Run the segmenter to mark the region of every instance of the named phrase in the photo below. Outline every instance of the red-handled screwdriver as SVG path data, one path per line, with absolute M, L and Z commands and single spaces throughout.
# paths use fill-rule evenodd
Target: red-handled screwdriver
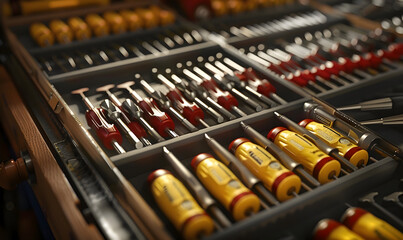
M 203 80 L 193 73 L 187 69 L 183 69 L 183 73 L 196 83 L 197 85 L 201 86 L 207 91 L 209 95 L 214 101 L 218 103 L 228 111 L 232 109 L 235 112 L 239 115 L 243 117 L 248 115 L 238 108 L 238 102 L 236 98 L 232 96 L 229 92 L 221 90 L 214 81 L 213 79 L 208 80 L 206 79 Z
M 143 127 L 137 122 L 135 121 L 131 121 L 128 116 L 126 111 L 122 108 L 122 104 L 120 100 L 109 90 L 115 87 L 115 85 L 113 84 L 109 84 L 104 86 L 103 86 L 96 89 L 97 92 L 105 92 L 114 105 L 116 106 L 122 111 L 121 118 L 123 121 L 127 126 L 136 136 L 140 138 L 141 142 L 146 146 L 147 146 L 151 145 L 150 141 L 146 138 L 147 134 Z
M 246 78 L 249 86 L 251 87 L 260 93 L 275 100 L 276 101 L 281 104 L 287 104 L 287 101 L 283 99 L 283 98 L 276 94 L 276 89 L 268 80 L 259 78 L 256 73 L 252 68 L 245 68 L 241 66 L 232 60 L 228 58 L 224 58 L 223 61 L 229 66 L 237 70 L 240 73 L 235 72 L 236 75 L 240 77 L 239 73 L 240 74 Z
M 136 100 L 138 104 L 145 114 L 145 118 L 157 131 L 161 136 L 165 137 L 168 135 L 174 138 L 180 136 L 174 131 L 175 127 L 173 120 L 166 113 L 161 111 L 157 106 L 157 105 L 152 98 L 143 98 L 136 92 L 130 86 L 134 85 L 134 81 L 130 81 L 119 85 L 118 84 L 117 88 L 126 89 L 132 97 Z
M 204 118 L 204 113 L 200 107 L 197 104 L 188 102 L 182 95 L 180 91 L 176 89 L 175 85 L 170 82 L 167 78 L 161 74 L 158 74 L 157 77 L 168 89 L 169 91 L 166 95 L 170 100 L 178 111 L 193 124 L 196 125 L 199 123 L 205 127 L 209 127 L 209 125 L 203 120 Z
M 96 133 L 98 137 L 102 142 L 104 146 L 108 149 L 115 149 L 119 153 L 124 153 L 126 152 L 121 145 L 122 141 L 122 137 L 120 133 L 116 127 L 112 124 L 109 124 L 102 115 L 99 109 L 94 107 L 94 106 L 90 101 L 85 95 L 84 93 L 88 91 L 88 88 L 83 88 L 72 91 L 71 94 L 80 95 L 88 109 L 85 115 L 87 123 Z

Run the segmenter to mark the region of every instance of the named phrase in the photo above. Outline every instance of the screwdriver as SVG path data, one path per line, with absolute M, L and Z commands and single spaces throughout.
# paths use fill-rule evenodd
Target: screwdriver
M 232 96 L 229 92 L 221 90 L 214 81 L 213 79 L 208 79 L 210 80 L 205 79 L 203 80 L 187 69 L 183 69 L 183 73 L 191 79 L 193 80 L 194 84 L 203 87 L 208 93 L 210 98 L 211 98 L 216 102 L 227 110 L 227 111 L 232 110 L 242 117 L 247 116 L 247 114 L 245 113 L 236 106 L 238 106 L 238 102 L 236 98 Z
M 368 129 L 361 125 L 355 120 L 342 112 L 338 111 L 334 107 L 323 101 L 315 97 L 311 97 L 316 103 L 306 102 L 304 104 L 304 111 L 308 117 L 325 124 L 333 128 L 341 130 L 344 133 L 349 137 L 362 148 L 369 152 L 373 150 L 377 152 L 383 156 L 389 156 L 397 160 L 402 158 L 402 154 L 400 149 L 372 132 Z
M 175 171 L 180 177 L 180 178 L 191 191 L 203 209 L 204 209 L 216 219 L 222 227 L 226 228 L 232 225 L 226 216 L 222 213 L 218 207 L 215 199 L 214 199 L 194 176 L 176 157 L 176 156 L 165 147 L 163 147 L 163 154 Z
M 213 108 L 210 107 L 206 104 L 198 97 L 196 95 L 196 91 L 192 91 L 186 84 L 184 79 L 179 78 L 176 74 L 171 74 L 171 79 L 176 87 L 178 89 L 184 94 L 187 99 L 196 102 L 197 105 L 203 108 L 203 110 L 210 114 L 214 119 L 217 123 L 222 123 L 224 120 L 223 116 L 219 113 Z M 201 97 L 215 107 L 215 108 L 220 110 L 220 112 L 225 112 L 230 116 L 229 119 L 233 119 L 236 117 L 233 115 L 217 103 L 214 100 L 207 96 L 207 94 L 202 94 Z M 169 73 L 169 69 L 167 69 L 168 71 Z
M 118 84 L 117 88 L 126 89 L 129 93 L 137 102 L 140 108 L 144 111 L 145 115 L 145 119 L 150 123 L 162 137 L 166 137 L 168 135 L 174 138 L 180 136 L 174 131 L 175 127 L 173 120 L 166 113 L 161 111 L 157 106 L 155 102 L 152 98 L 143 98 L 130 87 L 134 85 L 134 81 L 130 81 L 119 85 Z
M 147 131 L 150 136 L 151 136 L 158 142 L 164 141 L 165 139 L 161 137 L 161 135 L 143 118 L 144 114 L 143 110 L 136 104 L 130 99 L 125 99 L 122 104 L 122 107 L 125 111 L 129 115 L 131 119 L 135 119 L 142 124 Z
M 364 240 L 363 238 L 356 233 L 349 229 L 344 225 L 334 220 L 330 219 L 321 219 L 323 220 L 319 221 L 315 227 L 313 240 L 324 240 L 341 239 L 360 240 Z
M 259 211 L 260 207 L 260 200 L 252 191 L 245 187 L 239 179 L 222 163 L 209 154 L 202 153 L 192 158 L 191 165 L 198 178 L 209 191 L 231 214 L 236 221 L 242 220 Z
M 213 221 L 200 206 L 192 196 L 183 184 L 168 171 L 164 169 L 158 169 L 150 174 L 147 179 L 151 189 L 151 192 L 157 204 L 170 221 L 181 234 L 184 239 L 198 239 L 204 236 L 210 235 L 214 230 L 214 223 Z
M 337 178 L 340 172 L 341 167 L 340 163 L 322 151 L 313 144 L 307 139 L 295 132 L 289 130 L 283 127 L 275 127 L 268 133 L 267 138 L 274 142 L 278 146 L 295 160 L 301 163 L 309 173 L 313 176 L 322 184 L 329 182 Z
M 209 127 L 209 125 L 203 120 L 204 118 L 204 113 L 200 107 L 194 103 L 191 103 L 186 100 L 182 95 L 179 90 L 176 89 L 175 85 L 170 82 L 167 78 L 161 74 L 158 74 L 157 77 L 168 89 L 169 91 L 166 95 L 171 101 L 176 109 L 186 118 L 193 124 L 195 125 L 199 123 L 205 127 Z
M 215 74 L 214 77 L 211 77 L 205 72 L 199 68 L 194 66 L 193 70 L 198 74 L 205 79 L 210 79 L 210 81 L 214 81 L 215 82 L 225 91 L 232 93 L 232 94 L 240 99 L 248 105 L 255 111 L 258 112 L 262 110 L 262 106 L 261 106 L 256 102 L 251 99 L 247 96 L 235 88 L 234 89 L 233 83 L 226 79 L 219 76 L 219 75 Z
M 122 138 L 120 133 L 113 124 L 109 124 L 104 118 L 101 113 L 99 109 L 94 107 L 90 100 L 83 94 L 89 90 L 88 88 L 82 88 L 72 91 L 71 94 L 77 94 L 81 96 L 84 102 L 88 109 L 85 114 L 87 123 L 96 133 L 99 138 L 107 149 L 115 149 L 119 153 L 125 153 L 125 150 L 121 147 Z
M 129 31 L 135 31 L 141 29 L 144 23 L 143 24 L 143 19 L 139 18 L 141 17 L 133 11 L 132 10 L 124 9 L 125 10 L 121 10 L 119 13 L 122 17 L 126 23 L 127 27 Z
M 248 188 L 254 190 L 260 194 L 266 201 L 273 205 L 278 205 L 279 203 L 277 199 L 263 186 L 262 182 L 249 171 L 238 159 L 222 146 L 214 139 L 209 136 L 210 135 L 205 134 L 205 139 L 209 146 L 213 150 L 229 169 L 237 175 Z
M 316 145 L 319 149 L 333 158 L 339 161 L 344 168 L 348 168 L 351 171 L 356 171 L 358 168 L 341 155 L 339 153 L 339 149 L 330 145 L 326 144 L 326 142 L 316 135 L 303 127 L 294 122 L 285 116 L 278 113 L 279 112 L 274 112 L 274 114 L 277 118 L 279 120 L 289 129 L 292 131 L 296 132 Z
M 282 202 L 292 198 L 299 193 L 301 185 L 301 181 L 299 177 L 289 170 L 284 167 L 276 158 L 259 145 L 253 143 L 249 140 L 245 138 L 238 138 L 231 142 L 228 149 L 233 152 L 238 159 L 256 176 L 260 179 L 269 190 L 275 195 L 278 200 Z
M 304 180 L 309 183 L 310 186 L 316 187 L 320 186 L 320 183 L 307 172 L 304 169 L 301 163 L 299 163 L 294 160 L 283 151 L 275 144 L 259 133 L 254 129 L 250 126 L 242 122 L 240 124 L 246 135 L 252 139 L 266 150 L 272 154 L 288 169 L 294 172 Z
M 356 104 L 340 107 L 336 110 L 343 111 L 353 110 L 368 111 L 390 110 L 391 110 L 394 114 L 403 113 L 403 96 L 395 96 L 397 97 L 392 97 L 380 98 L 362 102 Z
M 85 18 L 85 20 L 90 28 L 91 28 L 92 32 L 94 35 L 99 37 L 104 36 L 109 34 L 110 30 L 108 25 L 106 21 L 101 17 L 97 14 L 88 14 Z
M 107 99 L 106 99 L 101 102 L 100 106 L 104 111 L 104 115 L 109 121 L 114 123 L 115 124 L 124 132 L 126 136 L 129 140 L 135 147 L 137 149 L 144 147 L 142 143 L 135 134 L 130 130 L 126 124 L 122 119 L 123 114 L 122 111 L 109 100 Z
M 242 80 L 242 77 L 240 75 L 244 76 L 245 80 L 248 82 L 248 86 L 253 88 L 255 90 L 262 94 L 275 100 L 276 101 L 281 104 L 287 104 L 287 101 L 282 98 L 276 94 L 276 90 L 275 88 L 268 80 L 259 78 L 256 73 L 252 68 L 245 68 L 241 66 L 232 60 L 228 58 L 224 58 L 223 61 L 228 65 L 232 67 L 238 71 L 240 73 L 235 72 L 236 75 L 239 76 L 239 79 Z
M 159 105 L 163 110 L 167 111 L 174 116 L 175 116 L 175 118 L 179 120 L 181 124 L 185 126 L 189 131 L 193 132 L 198 131 L 198 129 L 178 112 L 176 109 L 171 106 L 171 103 L 167 96 L 158 91 L 153 88 L 144 80 L 140 80 L 140 84 L 144 89 L 152 98 L 153 99 L 157 101 Z
M 365 239 L 387 239 L 394 240 L 403 239 L 403 234 L 397 229 L 385 221 L 375 216 L 369 212 L 363 209 L 354 207 L 351 207 L 346 210 L 341 219 L 342 223 L 359 235 Z
M 67 24 L 62 21 L 58 19 L 54 20 L 53 20 L 49 23 L 49 27 L 53 33 L 57 41 L 62 44 L 70 43 L 73 39 L 73 34 L 70 28 Z
M 339 154 L 346 158 L 350 162 L 355 166 L 360 167 L 366 165 L 368 161 L 368 152 L 363 149 L 359 147 L 341 134 L 335 130 L 323 124 L 316 122 L 311 119 L 305 119 L 298 124 L 303 127 L 318 137 L 329 146 L 335 148 L 339 149 Z
M 385 117 L 377 119 L 368 120 L 364 121 L 361 121 L 360 124 L 365 125 L 373 125 L 377 124 L 386 125 L 399 125 L 403 124 L 403 114 L 397 114 L 399 115 L 388 116 L 390 117 Z
M 73 33 L 76 40 L 85 40 L 91 38 L 91 31 L 89 27 L 81 18 L 77 17 L 72 17 L 67 20 L 68 24 Z
M 54 44 L 54 36 L 52 32 L 47 26 L 43 24 L 38 22 L 39 23 L 35 23 L 31 24 L 30 29 L 30 34 L 31 36 L 39 46 L 44 47 L 50 46 Z
M 228 74 L 228 72 L 225 73 L 220 70 L 208 62 L 206 64 L 205 62 L 205 67 L 211 72 L 216 75 L 219 75 L 220 78 L 225 79 L 230 82 L 235 84 L 237 87 L 242 89 L 253 95 L 255 97 L 261 101 L 269 105 L 270 106 L 277 106 L 277 104 L 273 101 L 252 88 L 248 85 L 247 80 L 243 81 L 237 76 L 232 72 L 230 70 L 230 74 Z M 246 77 L 241 76 L 244 78 Z
M 145 138 L 147 134 L 146 133 L 145 131 L 138 122 L 134 121 L 130 121 L 126 113 L 130 112 L 125 110 L 122 104 L 118 98 L 109 90 L 115 87 L 115 85 L 113 84 L 109 84 L 104 86 L 103 86 L 96 89 L 97 92 L 105 92 L 108 96 L 112 103 L 120 109 L 122 113 L 122 119 L 124 122 L 135 135 L 138 136 L 144 145 L 148 146 L 152 144 Z M 160 135 L 155 135 L 155 131 L 148 123 L 146 124 L 143 123 L 143 126 L 147 128 L 148 132 L 151 133 L 150 135 L 154 137 L 157 136 L 156 139 L 157 141 L 161 139 Z M 127 109 L 131 110 L 130 111 L 131 116 L 132 115 L 136 115 L 136 110 L 132 110 L 131 104 Z M 136 119 L 140 122 L 147 122 L 143 119 L 138 118 L 142 118 L 140 114 L 140 117 L 132 117 L 132 119 Z M 128 106 L 126 103 L 126 107 Z

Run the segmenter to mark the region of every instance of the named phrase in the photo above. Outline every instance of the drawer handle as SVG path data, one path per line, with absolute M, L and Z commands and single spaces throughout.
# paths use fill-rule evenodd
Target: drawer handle
M 1 187 L 8 190 L 14 189 L 19 183 L 24 181 L 28 179 L 29 173 L 27 167 L 23 158 L 19 158 L 15 160 L 10 160 L 6 162 L 0 163 L 0 187 Z

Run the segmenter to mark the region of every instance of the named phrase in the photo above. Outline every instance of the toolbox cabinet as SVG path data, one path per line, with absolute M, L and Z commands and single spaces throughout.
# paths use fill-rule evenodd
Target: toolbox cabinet
M 190 169 L 190 161 L 196 155 L 204 152 L 213 153 L 204 140 L 204 134 L 208 134 L 226 148 L 233 139 L 245 136 L 240 125 L 241 120 L 264 135 L 281 123 L 272 115 L 276 111 L 297 122 L 306 118 L 303 109 L 304 102 L 311 101 L 311 96 L 296 85 L 286 81 L 250 59 L 238 49 L 262 43 L 269 44 L 279 38 L 291 39 L 308 31 L 322 30 L 337 23 L 350 23 L 341 17 L 328 17 L 323 23 L 302 28 L 249 38 L 233 36 L 225 43 L 216 35 L 208 35 L 209 27 L 207 22 L 190 23 L 178 17 L 175 25 L 148 30 L 144 33 L 148 38 L 167 30 L 182 26 L 187 30 L 197 29 L 204 38 L 200 42 L 172 49 L 163 54 L 149 54 L 140 58 L 132 58 L 64 72 L 48 73 L 41 61 L 43 57 L 89 47 L 102 48 L 110 42 L 123 42 L 143 35 L 142 31 L 96 39 L 64 46 L 58 45 L 47 48 L 38 48 L 30 42 L 27 25 L 34 20 L 47 21 L 56 17 L 81 16 L 89 12 L 102 12 L 106 10 L 149 5 L 146 0 L 109 7 L 66 12 L 61 15 L 51 14 L 33 18 L 10 19 L 5 22 L 5 31 L 10 54 L 4 63 L 23 99 L 12 99 L 18 102 L 18 106 L 26 105 L 24 118 L 29 115 L 33 120 L 25 125 L 39 127 L 35 139 L 23 134 L 30 129 L 22 128 L 22 137 L 13 138 L 13 128 L 7 133 L 15 142 L 15 150 L 29 148 L 37 181 L 34 188 L 49 221 L 59 223 L 52 226 L 55 236 L 62 239 L 72 236 L 82 239 L 109 238 L 155 239 L 180 238 L 177 232 L 155 203 L 146 180 L 149 174 L 156 169 L 163 168 L 175 173 L 162 155 L 162 146 L 166 147 L 177 156 L 180 161 Z M 161 88 L 151 70 L 155 67 L 161 71 L 169 68 L 176 74 L 181 75 L 176 63 L 181 63 L 185 68 L 188 61 L 197 63 L 199 56 L 206 60 L 210 56 L 217 56 L 217 52 L 243 66 L 254 68 L 260 76 L 271 80 L 277 91 L 288 103 L 256 112 L 241 102 L 239 108 L 249 115 L 219 124 L 207 116 L 206 121 L 213 126 L 191 133 L 177 123 L 177 132 L 182 136 L 136 150 L 124 139 L 123 146 L 128 152 L 121 154 L 105 149 L 85 122 L 85 108 L 79 96 L 71 95 L 70 91 L 88 86 L 91 90 L 86 93 L 94 105 L 98 105 L 107 96 L 95 92 L 95 88 L 108 84 L 119 84 L 133 79 L 134 74 L 138 74 L 157 88 Z M 349 174 L 341 174 L 338 179 L 310 191 L 305 189 L 300 192 L 299 196 L 268 209 L 262 209 L 250 218 L 232 224 L 229 228 L 218 230 L 205 239 L 311 239 L 315 224 L 324 217 L 339 220 L 347 206 L 360 206 L 388 221 L 388 216 L 359 200 L 363 196 L 372 192 L 379 192 L 380 197 L 402 190 L 402 163 L 389 157 L 380 157 L 369 154 L 372 158 L 367 166 Z M 402 63 L 396 63 L 394 68 L 371 77 L 321 93 L 315 96 L 337 106 L 354 103 L 375 95 L 392 91 L 395 86 L 403 87 L 399 77 L 403 72 Z M 402 132 L 400 127 L 373 127 L 372 130 L 402 148 Z M 3 121 L 7 126 L 20 126 L 21 117 L 3 102 L 0 109 L 4 116 L 15 116 L 13 120 Z M 297 5 L 281 9 L 269 19 L 294 12 L 313 11 L 310 7 Z M 41 148 L 43 143 L 49 167 L 45 169 L 36 154 L 36 147 Z M 5 99 L 12 94 L 4 89 L 14 89 L 8 80 L 1 93 Z M 121 100 L 130 96 L 122 90 L 112 89 Z M 52 204 L 47 205 L 44 186 L 53 191 L 49 200 Z M 240 16 L 236 23 L 242 25 L 242 21 L 250 22 L 251 18 L 246 14 Z M 211 20 L 212 24 L 229 22 L 230 18 Z M 257 21 L 262 21 L 272 10 L 264 10 Z M 358 120 L 373 116 L 351 113 Z M 51 173 L 57 181 L 41 177 Z M 30 146 L 31 141 L 42 145 Z M 388 209 L 394 208 L 380 201 Z M 395 211 L 396 216 L 402 218 L 401 214 Z M 59 214 L 67 217 L 58 219 Z M 62 188 L 67 196 L 61 194 Z M 220 207 L 226 215 L 226 210 Z

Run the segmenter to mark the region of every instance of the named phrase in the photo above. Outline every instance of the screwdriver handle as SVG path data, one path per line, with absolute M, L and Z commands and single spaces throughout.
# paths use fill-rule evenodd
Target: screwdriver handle
M 210 79 L 211 80 L 204 80 L 201 84 L 209 93 L 210 97 L 216 101 L 216 102 L 227 110 L 229 111 L 234 106 L 238 106 L 238 102 L 235 97 L 230 94 L 229 92 L 221 90 L 217 85 L 214 80 Z
M 104 146 L 108 149 L 114 149 L 113 142 L 117 142 L 119 144 L 123 143 L 122 142 L 122 137 L 120 133 L 116 127 L 112 124 L 107 123 L 107 122 L 101 114 L 100 109 L 94 108 L 95 109 L 87 110 L 85 115 L 87 123 L 96 133 L 98 137 L 102 142 Z
M 174 89 L 167 93 L 167 96 L 174 105 L 177 110 L 187 119 L 193 124 L 196 125 L 198 124 L 198 119 L 204 119 L 204 113 L 200 107 L 194 103 L 191 103 L 186 100 L 178 90 Z
M 270 94 L 276 92 L 276 88 L 267 80 L 258 78 L 255 72 L 252 68 L 247 68 L 243 73 L 243 75 L 247 78 L 249 86 L 252 87 L 258 92 L 268 97 L 270 97 Z
M 143 100 L 138 102 L 139 107 L 143 110 L 145 114 L 144 113 L 145 118 L 156 130 L 162 137 L 167 137 L 168 135 L 166 129 L 170 129 L 174 131 L 175 127 L 173 120 L 170 117 L 170 116 L 160 110 L 154 100 L 150 98 L 144 98 Z

